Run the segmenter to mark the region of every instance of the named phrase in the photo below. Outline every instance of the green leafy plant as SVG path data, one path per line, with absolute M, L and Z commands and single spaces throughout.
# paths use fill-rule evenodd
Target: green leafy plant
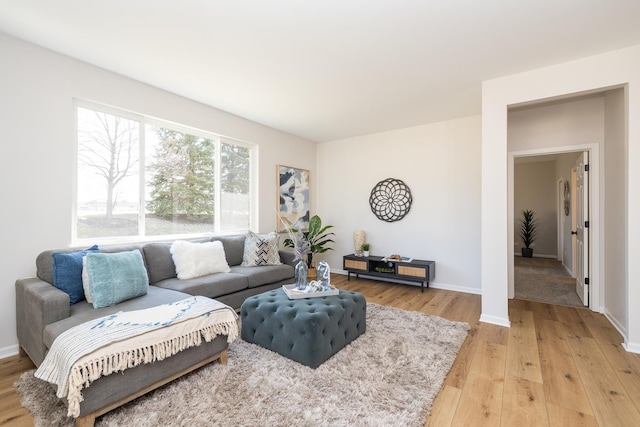
M 370 249 L 370 244 L 368 243 L 364 243 L 361 245 L 361 249 L 364 251 L 369 251 Z
M 308 250 L 306 254 L 306 263 L 308 267 L 312 267 L 313 259 L 314 254 L 323 253 L 333 249 L 325 245 L 335 242 L 329 237 L 335 235 L 333 232 L 328 232 L 329 229 L 334 227 L 331 225 L 327 225 L 323 227 L 321 218 L 317 215 L 315 215 L 309 219 L 309 227 L 307 231 L 300 231 L 296 229 L 291 229 L 289 234 L 292 236 L 292 232 L 299 236 L 299 232 L 303 234 L 301 239 L 294 237 L 296 241 L 291 237 L 286 239 L 283 243 L 284 247 L 290 247 L 295 249 L 303 243 L 308 244 Z
M 537 220 L 535 217 L 535 211 L 531 210 L 524 210 L 521 212 L 520 225 L 520 230 L 519 234 L 526 248 L 530 248 L 531 244 L 535 241 L 537 234 Z

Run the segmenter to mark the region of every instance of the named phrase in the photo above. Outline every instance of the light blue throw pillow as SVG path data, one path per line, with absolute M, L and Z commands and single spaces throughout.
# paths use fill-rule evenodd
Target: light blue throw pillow
M 85 266 L 94 308 L 100 308 L 110 306 L 148 293 L 148 278 L 141 253 L 137 250 L 123 252 L 111 253 L 87 253 Z
M 82 258 L 88 253 L 95 253 L 99 252 L 99 246 L 95 245 L 85 250 L 74 252 L 57 252 L 52 254 L 52 271 L 54 286 L 68 294 L 70 298 L 70 304 L 74 304 L 85 299 L 82 280 Z

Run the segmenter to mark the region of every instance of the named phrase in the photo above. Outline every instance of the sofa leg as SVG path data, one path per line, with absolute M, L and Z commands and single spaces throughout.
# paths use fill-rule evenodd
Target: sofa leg
M 219 360 L 221 364 L 226 365 L 228 360 L 228 351 L 229 350 L 225 349 L 220 354 Z
M 19 357 L 27 357 L 28 355 L 24 349 L 20 344 L 19 346 Z
M 96 417 L 95 414 L 88 414 L 84 416 L 76 418 L 75 423 L 76 427 L 92 427 L 94 426 Z

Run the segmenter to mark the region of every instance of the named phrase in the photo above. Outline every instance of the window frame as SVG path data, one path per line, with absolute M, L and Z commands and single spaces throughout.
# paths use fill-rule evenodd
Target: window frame
M 238 234 L 239 230 L 221 231 L 220 213 L 221 203 L 221 147 L 223 143 L 242 147 L 249 150 L 249 221 L 247 230 L 252 230 L 257 223 L 258 213 L 258 171 L 257 164 L 258 148 L 257 144 L 167 120 L 111 106 L 88 100 L 76 98 L 73 102 L 74 132 L 75 137 L 74 156 L 74 168 L 72 190 L 71 241 L 73 246 L 98 243 L 107 244 L 130 243 L 149 241 L 161 241 L 191 238 L 208 237 L 218 235 Z M 78 111 L 79 107 L 116 116 L 139 123 L 138 198 L 138 234 L 131 236 L 86 237 L 78 237 L 78 183 L 79 175 L 78 158 L 80 141 L 79 136 L 79 122 Z M 212 140 L 215 144 L 214 174 L 215 190 L 214 221 L 212 232 L 157 235 L 146 235 L 146 167 L 147 163 L 146 152 L 146 129 L 147 125 L 160 127 Z

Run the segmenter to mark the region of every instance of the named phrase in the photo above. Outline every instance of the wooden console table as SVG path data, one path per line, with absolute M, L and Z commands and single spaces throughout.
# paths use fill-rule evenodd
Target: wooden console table
M 351 254 L 343 257 L 343 267 L 348 273 L 348 280 L 350 280 L 351 273 L 355 273 L 357 278 L 360 275 L 373 276 L 379 278 L 383 278 L 415 282 L 421 282 L 421 292 L 424 292 L 425 283 L 428 289 L 429 282 L 433 280 L 435 276 L 435 261 L 420 260 L 414 259 L 410 262 L 390 261 L 383 261 L 383 257 L 376 256 L 362 257 Z

